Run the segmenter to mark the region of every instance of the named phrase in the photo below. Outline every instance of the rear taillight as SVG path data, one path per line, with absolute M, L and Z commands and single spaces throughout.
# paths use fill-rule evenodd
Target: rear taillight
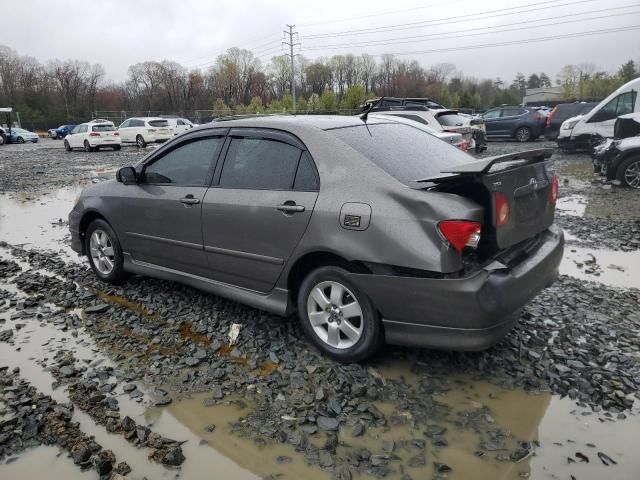
M 93 132 L 89 133 L 89 136 L 95 137 L 99 137 L 100 135 L 100 133 L 96 132 Z
M 444 237 L 457 251 L 461 252 L 465 247 L 476 248 L 480 240 L 481 230 L 481 224 L 478 222 L 458 220 L 447 220 L 439 222 L 438 227 L 439 230 Z
M 510 209 L 507 197 L 503 193 L 499 192 L 494 192 L 495 215 L 496 221 L 496 226 L 502 226 L 507 224 L 509 220 L 510 213 Z
M 558 198 L 559 190 L 559 178 L 556 174 L 552 178 L 551 182 L 551 186 L 549 194 L 549 202 L 553 205 L 555 205 Z
M 119 136 L 120 135 L 119 132 L 114 132 L 114 136 Z
M 555 114 L 557 107 L 556 105 L 551 111 L 548 117 L 547 118 L 546 124 L 546 128 L 550 128 L 552 119 L 554 114 Z

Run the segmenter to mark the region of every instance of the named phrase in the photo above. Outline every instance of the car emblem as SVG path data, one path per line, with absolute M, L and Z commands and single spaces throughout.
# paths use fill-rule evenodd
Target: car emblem
M 537 181 L 533 176 L 531 179 L 530 177 L 529 185 L 533 185 L 535 190 L 538 186 Z

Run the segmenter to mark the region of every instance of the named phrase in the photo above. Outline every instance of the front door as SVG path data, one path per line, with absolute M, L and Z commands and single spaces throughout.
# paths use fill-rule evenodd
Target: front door
M 206 275 L 207 270 L 202 238 L 201 215 L 202 203 L 211 180 L 215 164 L 224 140 L 224 134 L 217 136 L 201 136 L 180 142 L 173 148 L 153 158 L 142 168 L 139 184 L 125 186 L 126 197 L 122 200 L 121 224 L 118 229 L 121 233 L 124 251 L 131 254 L 134 260 L 202 276 Z
M 483 118 L 485 122 L 485 126 L 488 136 L 492 136 L 499 135 L 498 129 L 499 125 L 499 119 L 501 112 L 500 108 L 488 111 L 483 114 Z
M 231 131 L 224 163 L 218 167 L 214 183 L 205 195 L 203 207 L 203 238 L 212 278 L 227 283 L 262 292 L 271 290 L 306 229 L 315 205 L 319 186 L 318 175 L 310 155 L 298 140 L 283 133 L 257 129 L 235 129 Z

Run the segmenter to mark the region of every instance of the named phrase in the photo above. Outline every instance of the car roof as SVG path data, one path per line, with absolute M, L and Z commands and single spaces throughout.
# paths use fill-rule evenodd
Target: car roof
M 169 119 L 161 117 L 131 117 L 126 120 L 136 119 L 139 120 L 143 120 L 147 121 L 152 120 L 169 120 Z

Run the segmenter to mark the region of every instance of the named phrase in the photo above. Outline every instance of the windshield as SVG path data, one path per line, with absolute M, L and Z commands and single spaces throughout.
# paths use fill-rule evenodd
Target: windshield
M 390 123 L 365 125 L 334 129 L 328 131 L 367 158 L 390 175 L 406 185 L 415 188 L 424 188 L 425 184 L 416 182 L 421 179 L 440 176 L 440 172 L 445 168 L 467 163 L 474 159 L 447 143 L 420 129 L 407 124 Z

